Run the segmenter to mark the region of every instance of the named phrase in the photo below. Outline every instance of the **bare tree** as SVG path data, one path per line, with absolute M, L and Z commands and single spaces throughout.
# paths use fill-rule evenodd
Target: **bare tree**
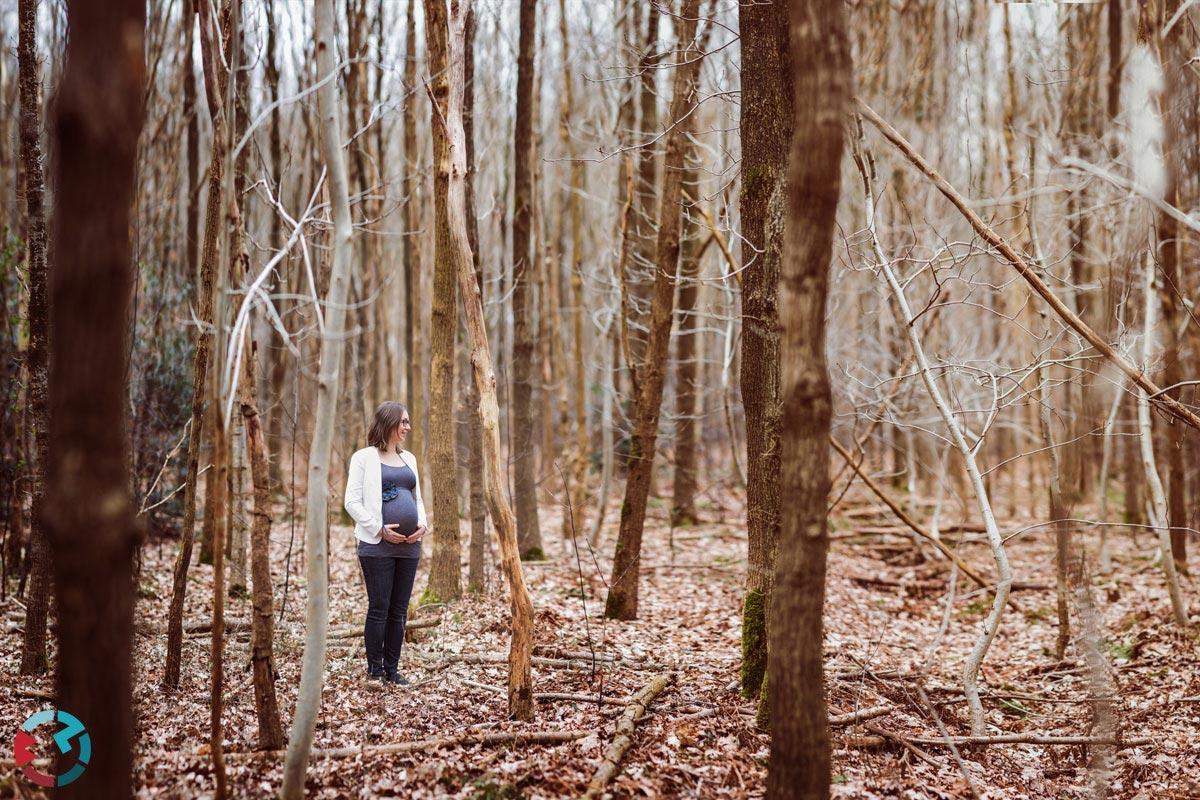
M 133 556 L 140 538 L 129 493 L 126 373 L 134 269 L 130 233 L 137 186 L 137 146 L 144 119 L 146 3 L 141 0 L 118 0 L 102 4 L 74 0 L 67 5 L 71 33 L 66 46 L 66 65 L 54 109 L 54 159 L 56 198 L 52 243 L 50 303 L 49 449 L 57 456 L 47 462 L 47 495 L 56 500 L 45 507 L 45 528 L 53 553 L 58 619 L 58 664 L 55 703 L 85 722 L 93 744 L 87 777 L 56 790 L 57 798 L 125 799 L 133 796 Z
M 215 40 L 211 31 L 213 14 L 210 0 L 197 0 L 206 95 L 213 131 L 208 176 L 208 191 L 198 307 L 199 327 L 193 367 L 193 378 L 183 522 L 180 545 L 174 568 L 172 598 L 168 614 L 167 653 L 163 684 L 169 688 L 179 688 L 183 633 L 183 616 L 195 529 L 197 482 L 200 469 L 200 449 L 205 422 L 205 399 L 208 388 L 214 314 L 214 295 L 223 203 L 223 185 L 227 147 L 223 98 L 227 92 L 228 78 L 224 57 L 215 52 L 222 44 Z
M 298 800 L 304 795 L 304 781 L 320 704 L 324 675 L 329 608 L 327 535 L 329 468 L 334 424 L 338 405 L 337 391 L 344 348 L 345 315 L 349 281 L 352 234 L 346 165 L 342 147 L 344 141 L 336 81 L 327 79 L 317 91 L 322 146 L 327 173 L 333 225 L 328 293 L 325 301 L 316 415 L 308 468 L 306 515 L 307 594 L 306 633 L 302 673 L 284 771 L 282 794 L 287 800 Z M 314 32 L 318 75 L 325 79 L 337 70 L 333 0 L 317 0 L 314 15 Z
M 516 506 L 518 538 L 521 558 L 538 560 L 544 557 L 537 505 L 537 468 L 532 396 L 536 370 L 531 294 L 532 264 L 533 147 L 534 55 L 536 40 L 536 0 L 521 0 L 514 142 L 513 214 L 512 231 L 513 308 L 512 451 L 510 457 L 515 475 L 514 500 Z
M 825 352 L 825 312 L 833 234 L 840 190 L 845 121 L 852 93 L 852 68 L 844 5 L 840 0 L 791 0 L 789 14 L 795 118 L 788 175 L 788 224 L 780 273 L 781 343 L 781 493 L 790 500 L 782 509 L 775 589 L 772 596 L 768 676 L 772 736 L 766 795 L 771 798 L 828 798 L 830 779 L 830 746 L 822 667 L 823 615 L 828 538 L 826 512 L 829 487 L 829 439 L 832 404 Z
M 768 620 L 779 536 L 780 414 L 779 382 L 780 378 L 778 287 L 786 226 L 787 161 L 793 127 L 788 5 L 781 2 L 739 4 L 739 21 L 742 34 L 742 96 L 740 130 L 743 159 L 740 210 L 742 226 L 742 333 L 741 388 L 746 421 L 748 570 L 742 622 L 742 692 L 748 697 L 758 697 L 767 669 Z
M 678 56 L 670 114 L 674 123 L 667 137 L 662 186 L 659 197 L 659 219 L 655 261 L 656 265 L 649 337 L 644 359 L 636 371 L 637 400 L 629 460 L 630 466 L 605 616 L 615 619 L 637 619 L 641 546 L 647 502 L 653 469 L 673 310 L 680 246 L 682 172 L 691 117 L 695 102 L 693 88 L 702 58 L 696 51 L 695 40 L 699 0 L 685 0 L 679 19 Z
M 37 60 L 37 0 L 21 0 L 19 4 L 20 136 L 21 159 L 25 178 L 24 192 L 29 229 L 27 251 L 29 298 L 27 314 L 30 330 L 27 366 L 29 425 L 33 430 L 34 448 L 31 481 L 30 583 L 26 597 L 26 613 L 20 672 L 24 675 L 44 673 L 49 667 L 46 650 L 47 621 L 49 612 L 51 557 L 43 521 L 48 447 L 47 412 L 49 313 L 47 302 L 47 239 L 41 145 L 40 81 Z
M 464 30 L 472 13 L 470 0 L 452 0 L 448 28 L 448 78 L 445 121 L 446 148 L 440 151 L 448 162 L 436 168 L 447 173 L 447 210 L 452 249 L 450 254 L 461 291 L 471 345 L 471 362 L 480 397 L 479 409 L 486 465 L 488 505 L 496 526 L 502 553 L 502 567 L 509 585 L 512 624 L 509 658 L 508 709 L 510 716 L 523 721 L 533 721 L 536 709 L 532 688 L 531 661 L 533 638 L 533 608 L 523 575 L 518 548 L 515 518 L 506 498 L 499 448 L 499 416 L 495 379 L 486 332 L 481 295 L 473 264 L 466 212 L 467 149 L 462 121 L 464 82 Z M 443 0 L 427 0 L 427 4 L 441 4 Z M 439 11 L 445 24 L 444 8 Z
M 449 55 L 447 20 L 444 0 L 425 0 L 427 60 L 431 77 L 431 119 L 435 168 L 434 177 L 435 255 L 432 302 L 429 460 L 434 490 L 434 550 L 427 589 L 421 601 L 442 602 L 457 600 L 461 595 L 461 543 L 455 461 L 454 395 L 456 311 L 456 281 L 446 204 L 449 158 L 444 152 L 449 145 L 444 124 L 438 121 L 447 115 Z

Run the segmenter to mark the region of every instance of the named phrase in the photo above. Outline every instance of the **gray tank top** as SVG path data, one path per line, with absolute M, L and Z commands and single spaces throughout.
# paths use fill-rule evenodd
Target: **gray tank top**
M 395 532 L 407 536 L 415 532 L 418 524 L 418 512 L 415 498 L 416 476 L 408 466 L 395 467 L 383 464 L 381 470 L 383 497 L 383 521 L 385 525 L 396 524 Z M 382 539 L 378 544 L 370 544 L 359 540 L 357 544 L 357 554 L 363 556 L 405 558 L 421 558 L 422 542 L 394 544 Z

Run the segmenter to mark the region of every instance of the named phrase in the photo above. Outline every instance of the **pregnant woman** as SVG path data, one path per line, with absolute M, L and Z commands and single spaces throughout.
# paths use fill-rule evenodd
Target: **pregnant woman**
M 415 457 L 401 447 L 411 427 L 411 421 L 405 405 L 389 400 L 378 408 L 368 435 L 368 447 L 355 452 L 351 458 L 343 505 L 356 523 L 357 550 L 368 597 L 364 634 L 369 680 L 405 686 L 409 682 L 397 672 L 405 631 L 408 605 L 427 527 Z

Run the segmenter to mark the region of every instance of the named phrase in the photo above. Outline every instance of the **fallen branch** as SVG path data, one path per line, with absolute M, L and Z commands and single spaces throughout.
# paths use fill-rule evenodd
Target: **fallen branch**
M 963 196 L 923 158 L 902 135 L 861 99 L 857 99 L 858 112 L 876 127 L 960 212 L 980 236 L 1000 253 L 1026 282 L 1047 304 L 1054 313 L 1105 358 L 1147 393 L 1153 402 L 1160 404 L 1167 412 L 1194 428 L 1200 429 L 1200 417 L 1170 395 L 1164 393 L 1143 371 L 1120 354 L 1102 337 L 1065 305 L 1040 277 L 1036 268 L 1030 264 L 976 214 Z
M 614 705 L 625 705 L 630 698 L 621 698 L 613 696 L 591 695 L 572 693 L 544 692 L 535 692 L 533 697 L 537 700 L 556 701 L 568 701 Z M 463 679 L 462 684 L 499 694 L 504 694 L 505 690 L 499 687 Z
M 844 714 L 832 715 L 828 718 L 830 727 L 836 727 L 855 724 L 868 720 L 883 716 L 896 710 L 896 706 L 888 705 L 864 709 L 854 712 L 849 712 Z
M 376 746 L 364 745 L 333 749 L 313 749 L 310 755 L 314 758 L 352 758 L 360 755 L 365 756 L 403 754 L 413 752 L 425 753 L 439 748 L 469 745 L 532 744 L 554 744 L 578 740 L 588 735 L 589 731 L 535 731 L 480 734 L 470 733 Z M 226 760 L 246 760 L 258 757 L 277 758 L 285 754 L 286 750 L 269 750 L 226 753 Z
M 650 703 L 674 680 L 674 673 L 667 672 L 657 676 L 645 687 L 635 695 L 616 725 L 614 738 L 605 751 L 600 763 L 583 796 L 583 800 L 595 800 L 601 796 L 604 788 L 618 772 L 620 760 L 632 745 L 636 721 L 641 719 Z
M 593 667 L 592 659 L 559 659 L 540 657 L 532 657 L 532 664 L 538 666 L 591 671 Z M 435 659 L 447 661 L 471 664 L 508 664 L 507 657 L 470 654 L 457 654 Z M 643 669 L 647 670 L 662 669 L 662 665 L 658 664 L 637 662 L 626 662 L 622 661 L 621 666 L 633 669 Z M 597 659 L 594 663 L 595 667 L 613 666 L 611 663 Z
M 932 544 L 980 587 L 994 595 L 997 589 L 976 572 L 973 568 L 917 522 L 876 483 L 854 460 L 852 456 L 836 438 L 830 436 L 830 440 L 834 448 L 859 476 L 867 487 L 912 531 Z M 1010 596 L 1007 601 L 1009 606 L 1018 611 L 1022 609 Z
M 1026 744 L 1050 746 L 1113 745 L 1124 748 L 1151 745 L 1158 741 L 1153 737 L 1119 737 L 1039 735 L 1035 733 L 986 736 L 932 737 L 906 735 L 875 728 L 871 725 L 869 729 L 875 736 L 848 736 L 842 741 L 847 748 L 867 749 L 881 746 L 888 740 L 909 744 L 934 745 L 976 745 L 980 746 L 1014 744 Z

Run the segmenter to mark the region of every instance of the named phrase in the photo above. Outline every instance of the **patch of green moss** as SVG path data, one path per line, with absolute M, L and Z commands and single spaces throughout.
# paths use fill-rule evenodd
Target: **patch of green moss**
M 521 561 L 545 561 L 547 558 L 542 547 L 531 547 L 521 553 Z
M 763 730 L 770 730 L 769 691 L 769 684 L 768 677 L 764 675 L 758 701 L 758 705 L 755 722 L 757 727 Z
M 422 593 L 417 603 L 417 607 L 433 604 L 440 604 L 444 602 L 437 593 L 426 587 Z
M 767 663 L 766 595 L 756 590 L 750 590 L 747 594 L 744 602 L 742 632 L 742 694 L 749 699 L 753 699 L 765 688 Z

